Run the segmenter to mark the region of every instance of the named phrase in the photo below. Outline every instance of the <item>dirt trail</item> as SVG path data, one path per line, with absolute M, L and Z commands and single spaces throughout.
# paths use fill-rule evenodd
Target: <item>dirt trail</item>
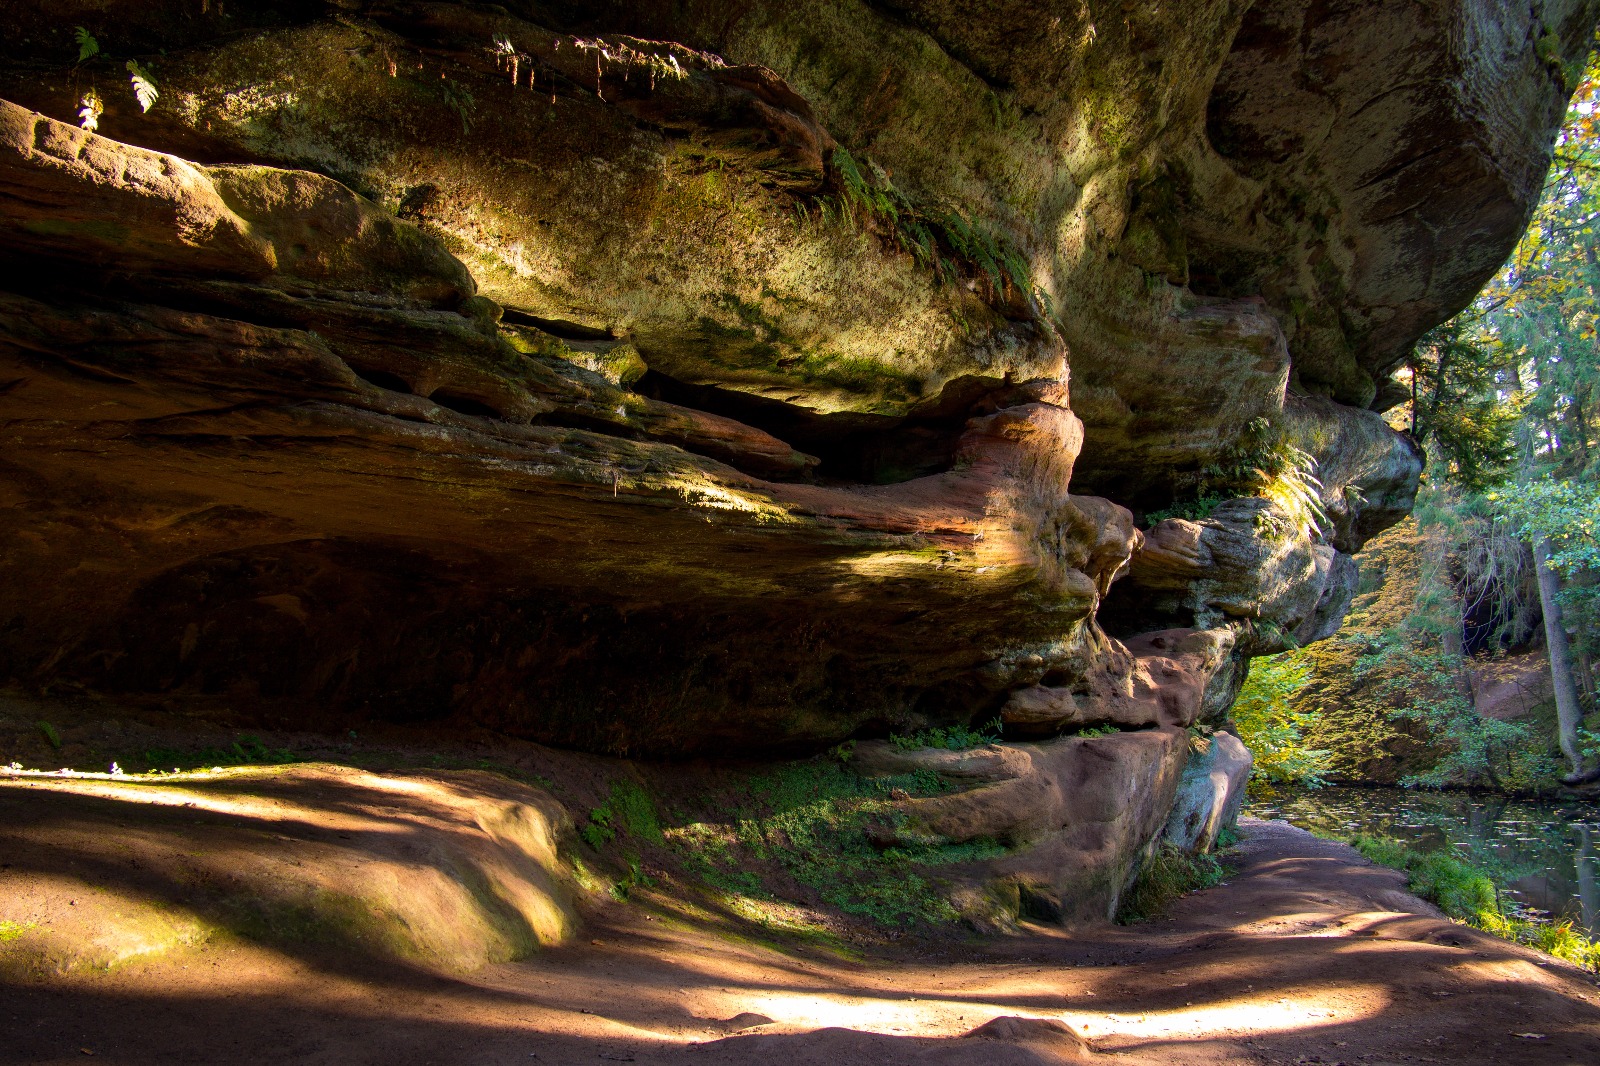
M 667 900 L 617 907 L 593 920 L 579 943 L 456 979 L 334 958 L 292 957 L 234 941 L 104 973 L 22 979 L 0 987 L 0 1062 L 249 1062 L 431 1064 L 782 1063 L 786 1066 L 977 1062 L 989 1065 L 1054 1062 L 1375 1064 L 1433 1063 L 1600 1064 L 1600 996 L 1591 978 L 1559 962 L 1447 921 L 1404 890 L 1401 876 L 1283 823 L 1248 823 L 1230 882 L 1179 901 L 1165 921 L 1077 934 L 1032 927 L 1022 936 L 899 950 L 856 961 L 741 942 L 713 923 L 673 917 Z

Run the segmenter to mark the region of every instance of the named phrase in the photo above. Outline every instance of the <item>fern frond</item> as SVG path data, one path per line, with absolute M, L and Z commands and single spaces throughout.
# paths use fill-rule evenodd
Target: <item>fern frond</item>
M 154 104 L 159 95 L 157 88 L 149 73 L 135 61 L 130 59 L 125 64 L 135 96 L 144 112 L 148 112 Z
M 82 63 L 100 53 L 100 47 L 96 39 L 83 26 L 77 26 L 74 32 L 74 36 L 79 48 L 78 62 Z
M 1276 472 L 1259 469 L 1252 471 L 1262 484 L 1258 494 L 1272 503 L 1275 509 L 1283 515 L 1289 528 L 1276 530 L 1279 535 L 1291 532 L 1305 532 L 1315 537 L 1325 536 L 1328 518 L 1321 500 L 1322 483 L 1316 476 L 1317 463 L 1314 457 L 1294 445 L 1285 444 L 1274 458 L 1278 459 Z

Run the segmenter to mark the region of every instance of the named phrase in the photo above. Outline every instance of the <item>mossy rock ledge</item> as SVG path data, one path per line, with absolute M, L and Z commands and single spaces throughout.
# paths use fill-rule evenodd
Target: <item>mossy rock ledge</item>
M 565 747 L 644 758 L 811 753 L 841 741 L 1000 718 L 1033 760 L 1009 803 L 1055 821 L 1012 878 L 1040 914 L 1097 912 L 1117 891 L 1077 890 L 1063 871 L 1108 848 L 1115 883 L 1165 825 L 1197 736 L 1223 724 L 1249 658 L 1336 631 L 1353 592 L 1352 552 L 1410 512 L 1422 454 L 1381 416 L 1402 397 L 1392 374 L 1418 335 L 1465 306 L 1513 246 L 1539 192 L 1572 78 L 1600 15 L 1597 0 L 1330 5 L 1293 0 L 1085 3 L 829 0 L 538 2 L 24 0 L 0 17 L 0 678 L 109 693 L 223 696 L 236 714 L 301 727 L 449 719 Z M 1274 519 L 1267 495 L 1229 499 L 1197 518 L 1164 517 L 1265 426 L 1317 460 L 1325 532 Z M 1150 787 L 1098 796 L 1093 820 L 1074 822 L 1073 784 L 1095 744 L 1144 773 Z M 954 840 L 980 815 L 928 808 L 916 816 Z M 150 73 L 160 94 L 146 111 L 127 87 L 126 59 Z M 1135 734 L 1126 740 L 1049 739 L 1097 725 Z

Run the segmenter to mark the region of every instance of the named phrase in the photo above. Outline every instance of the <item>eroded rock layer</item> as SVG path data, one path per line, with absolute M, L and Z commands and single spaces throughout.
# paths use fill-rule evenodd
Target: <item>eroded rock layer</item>
M 5 5 L 0 88 L 0 672 L 29 684 L 220 696 L 237 712 L 303 722 L 456 717 L 552 743 L 642 756 L 811 749 L 849 737 L 1000 718 L 1014 740 L 1113 727 L 1151 776 L 1126 824 L 1093 846 L 1144 849 L 1165 821 L 1196 733 L 1222 724 L 1249 659 L 1336 630 L 1353 592 L 1351 552 L 1410 510 L 1422 457 L 1380 414 L 1400 397 L 1390 375 L 1415 337 L 1464 305 L 1511 247 L 1538 192 L 1558 120 L 1597 17 L 1593 0 L 1334 5 L 1293 0 L 958 5 L 938 0 L 705 3 L 151 2 Z M 1029 750 L 1065 788 L 1058 741 Z

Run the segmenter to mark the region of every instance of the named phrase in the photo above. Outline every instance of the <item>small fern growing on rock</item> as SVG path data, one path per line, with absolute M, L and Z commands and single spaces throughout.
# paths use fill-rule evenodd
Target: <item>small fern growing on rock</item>
M 100 53 L 100 47 L 96 38 L 89 33 L 85 27 L 77 26 L 74 32 L 74 38 L 79 47 L 78 63 L 82 63 Z
M 1317 461 L 1313 456 L 1292 444 L 1280 441 L 1270 453 L 1270 465 L 1256 472 L 1262 480 L 1257 494 L 1271 503 L 1271 508 L 1260 513 L 1257 522 L 1258 530 L 1273 540 L 1304 532 L 1316 538 L 1324 535 L 1327 516 L 1320 498 L 1323 483 L 1316 477 Z
M 154 104 L 159 94 L 151 76 L 136 60 L 126 60 L 125 68 L 130 73 L 130 80 L 135 96 L 143 111 L 148 112 Z
M 148 112 L 155 104 L 160 95 L 154 78 L 150 71 L 136 60 L 127 58 L 124 64 L 134 96 L 143 112 Z M 95 87 L 91 87 L 80 97 L 78 114 L 81 128 L 95 133 L 105 109 L 105 103 Z M 111 58 L 102 49 L 96 37 L 82 25 L 74 29 L 74 39 L 78 48 L 76 64 L 80 66 L 99 58 Z

